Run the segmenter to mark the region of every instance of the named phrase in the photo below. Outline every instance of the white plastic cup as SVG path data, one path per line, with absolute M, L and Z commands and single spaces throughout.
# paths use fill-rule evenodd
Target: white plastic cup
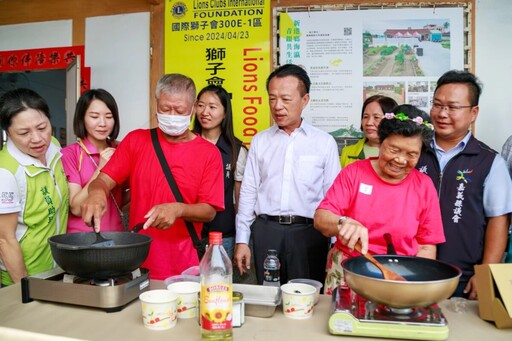
M 139 298 L 141 303 L 143 322 L 145 327 L 151 330 L 165 330 L 173 328 L 177 322 L 177 306 L 178 296 L 174 293 L 168 290 L 162 289 L 164 290 L 151 290 L 140 294 Z
M 316 294 L 316 289 L 313 285 L 298 283 L 288 283 L 281 286 L 283 312 L 286 317 L 294 319 L 307 319 L 311 317 L 313 313 L 315 292 Z
M 178 318 L 183 319 L 189 318 L 193 318 L 197 316 L 198 308 L 198 292 L 200 291 L 201 287 L 199 283 L 192 281 L 184 281 L 180 282 L 175 282 L 168 285 L 167 288 L 170 291 L 174 293 L 178 296 L 177 304 L 177 308 Z
M 316 290 L 314 301 L 315 306 L 318 302 L 320 295 L 320 291 L 323 286 L 324 285 L 320 282 L 312 279 L 302 278 L 297 278 L 295 279 L 289 280 L 288 283 L 299 283 L 308 284 L 313 286 L 317 289 Z

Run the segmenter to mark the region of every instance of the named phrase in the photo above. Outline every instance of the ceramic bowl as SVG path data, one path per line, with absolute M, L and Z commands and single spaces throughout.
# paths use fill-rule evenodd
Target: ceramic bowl
M 316 292 L 316 288 L 312 285 L 300 283 L 288 283 L 281 286 L 283 312 L 285 316 L 294 319 L 307 319 L 311 317 L 313 313 L 314 299 Z

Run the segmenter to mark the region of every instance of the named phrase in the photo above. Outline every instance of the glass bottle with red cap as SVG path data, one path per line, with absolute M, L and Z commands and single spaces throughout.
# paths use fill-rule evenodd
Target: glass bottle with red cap
M 222 232 L 209 232 L 209 246 L 205 254 L 200 263 L 200 275 L 201 283 L 200 306 L 201 338 L 204 340 L 232 340 L 232 263 L 222 245 Z

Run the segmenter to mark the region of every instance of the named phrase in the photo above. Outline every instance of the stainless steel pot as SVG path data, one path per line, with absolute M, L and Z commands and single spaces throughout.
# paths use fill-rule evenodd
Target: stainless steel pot
M 374 255 L 377 260 L 408 280 L 406 281 L 392 281 L 383 279 L 381 271 L 374 265 L 361 256 L 344 260 L 341 264 L 344 270 L 345 279 L 349 287 L 360 296 L 372 301 L 396 308 L 426 307 L 446 299 L 452 295 L 458 284 L 461 270 L 456 267 L 446 263 L 426 258 L 394 255 Z

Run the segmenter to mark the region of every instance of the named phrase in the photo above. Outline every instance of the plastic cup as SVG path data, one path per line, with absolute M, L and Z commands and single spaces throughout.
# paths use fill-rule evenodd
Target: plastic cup
M 318 302 L 320 295 L 320 291 L 323 286 L 324 285 L 320 282 L 312 279 L 302 278 L 298 278 L 290 280 L 289 279 L 288 283 L 299 283 L 308 284 L 313 286 L 317 289 L 316 290 L 315 296 L 314 301 L 315 306 Z
M 178 296 L 174 293 L 168 290 L 162 289 L 164 290 L 152 290 L 142 293 L 139 297 L 141 303 L 143 322 L 145 327 L 151 330 L 165 330 L 173 328 L 176 324 L 177 320 L 177 306 Z
M 307 319 L 311 317 L 313 313 L 314 303 L 314 297 L 317 289 L 312 285 L 299 283 L 288 283 L 281 286 L 283 312 L 286 317 L 294 319 Z
M 169 277 L 164 280 L 165 285 L 167 286 L 173 283 L 178 282 L 195 282 L 199 283 L 200 282 L 200 278 L 199 276 L 181 275 L 177 275 L 175 276 Z
M 181 273 L 181 275 L 186 276 L 191 276 L 199 278 L 200 274 L 199 266 L 192 266 Z
M 178 318 L 183 319 L 189 318 L 193 318 L 197 316 L 198 308 L 198 293 L 201 287 L 200 284 L 194 281 L 182 281 L 172 283 L 167 286 L 168 290 L 174 293 L 178 296 L 177 304 L 177 308 Z
M 464 313 L 468 312 L 468 300 L 462 297 L 450 297 L 448 307 L 450 311 L 457 313 Z

